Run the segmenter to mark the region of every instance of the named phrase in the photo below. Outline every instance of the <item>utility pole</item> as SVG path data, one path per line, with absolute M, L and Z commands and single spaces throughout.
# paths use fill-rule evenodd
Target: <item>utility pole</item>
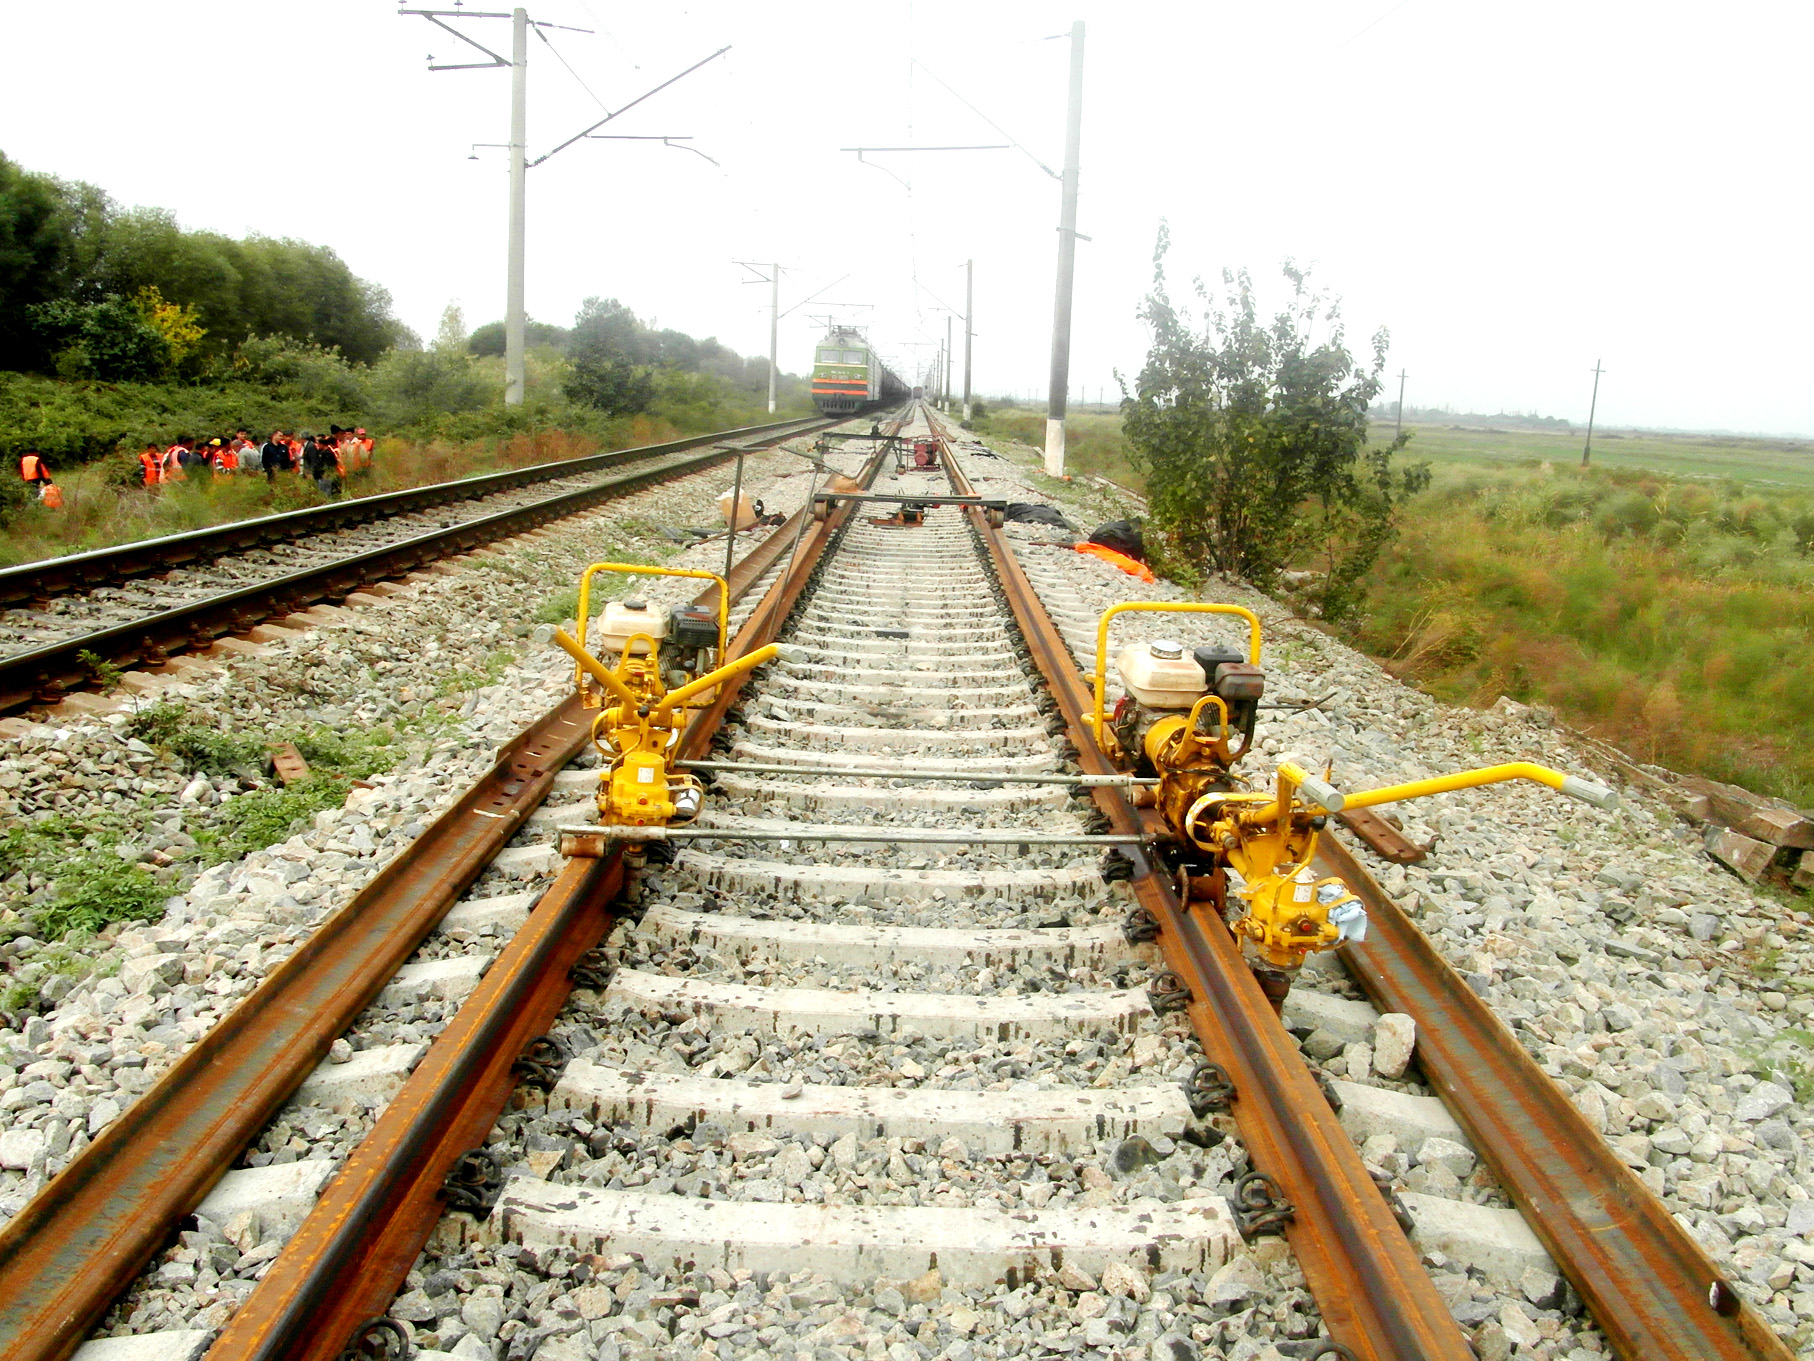
M 966 260 L 965 325 L 965 343 L 964 378 L 962 419 L 968 422 L 972 417 L 973 270 L 973 260 Z
M 1400 381 L 1401 383 L 1397 406 L 1395 433 L 1395 445 L 1402 434 L 1402 428 L 1404 409 L 1404 396 L 1407 374 L 1405 370 L 1401 368 Z
M 1047 423 L 1045 464 L 1048 475 L 1063 476 L 1065 463 L 1065 422 L 1069 370 L 1078 191 L 1085 25 L 1077 20 L 1070 29 L 1071 55 L 1065 162 L 1062 177 L 1061 211 Z
M 516 7 L 509 13 L 469 10 L 398 9 L 398 15 L 422 18 L 490 59 L 483 62 L 437 64 L 431 54 L 428 67 L 430 71 L 472 70 L 510 66 L 512 77 L 511 131 L 507 147 L 509 158 L 509 185 L 505 335 L 505 404 L 520 405 L 525 401 L 525 334 L 526 172 L 572 144 L 593 135 L 597 129 L 730 49 L 725 47 L 601 119 L 530 163 L 527 157 L 526 109 L 527 99 L 527 40 L 531 27 L 548 43 L 546 30 L 567 27 L 530 19 L 525 8 Z M 512 46 L 509 60 L 444 21 L 505 18 L 512 20 Z M 664 144 L 677 146 L 688 138 L 662 137 Z M 586 28 L 569 30 L 589 34 Z
M 506 372 L 505 405 L 521 405 L 525 399 L 525 242 L 526 220 L 526 115 L 528 15 L 520 6 L 512 10 L 512 98 L 509 155 L 509 218 L 506 314 L 505 323 Z
M 778 380 L 777 362 L 778 354 L 779 281 L 782 270 L 778 263 L 759 264 L 745 261 L 735 261 L 742 267 L 751 271 L 756 277 L 742 281 L 748 283 L 770 282 L 771 286 L 771 313 L 767 412 L 774 414 L 777 408 Z M 765 268 L 768 272 L 766 279 L 761 273 Z
M 1597 390 L 1599 378 L 1604 371 L 1601 365 L 1601 361 L 1597 359 L 1594 371 L 1594 380 L 1590 405 L 1590 414 L 1581 465 L 1582 469 L 1588 467 L 1591 450 L 1591 441 L 1597 404 Z
M 771 316 L 767 412 L 772 415 L 777 411 L 778 387 L 778 338 L 780 266 L 775 262 L 771 267 Z
M 947 312 L 947 333 L 944 356 L 945 361 L 944 372 L 944 410 L 949 414 L 952 391 L 952 365 L 953 361 L 952 334 L 953 317 Z

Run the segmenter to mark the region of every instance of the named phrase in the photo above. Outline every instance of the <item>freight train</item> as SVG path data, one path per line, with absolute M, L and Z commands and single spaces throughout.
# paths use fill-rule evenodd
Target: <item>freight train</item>
M 859 329 L 845 326 L 831 326 L 817 347 L 812 374 L 811 396 L 817 409 L 824 414 L 854 414 L 877 404 L 889 404 L 904 400 L 908 392 L 907 386 L 882 363 Z

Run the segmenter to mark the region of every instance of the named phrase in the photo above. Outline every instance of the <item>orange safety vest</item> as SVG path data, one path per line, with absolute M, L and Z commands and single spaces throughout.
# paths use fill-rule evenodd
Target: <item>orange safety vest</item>
M 151 487 L 159 484 L 162 480 L 162 460 L 160 455 L 148 450 L 140 453 L 139 458 L 143 472 L 144 486 Z
M 60 488 L 52 482 L 46 481 L 43 485 L 39 501 L 48 509 L 59 510 L 64 506 L 63 498 Z
M 21 457 L 20 468 L 21 477 L 26 483 L 48 482 L 50 478 L 42 459 L 37 454 L 26 454 Z

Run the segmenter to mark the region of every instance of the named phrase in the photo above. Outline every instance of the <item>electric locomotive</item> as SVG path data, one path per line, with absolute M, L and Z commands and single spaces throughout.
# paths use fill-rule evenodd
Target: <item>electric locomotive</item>
M 814 404 L 821 413 L 843 415 L 857 413 L 877 403 L 893 403 L 906 398 L 907 388 L 879 359 L 860 330 L 853 327 L 833 325 L 818 345 L 813 368 L 811 393 Z

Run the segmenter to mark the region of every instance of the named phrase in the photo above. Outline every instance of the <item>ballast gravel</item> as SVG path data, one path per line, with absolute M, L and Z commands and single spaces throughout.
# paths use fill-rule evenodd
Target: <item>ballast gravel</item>
M 1244 583 L 1216 579 L 1194 598 L 1167 581 L 1149 587 L 1097 560 L 1052 544 L 1051 530 L 1010 524 L 1017 552 L 1089 673 L 1097 615 L 1121 600 L 1197 599 L 1245 605 L 1264 620 L 1268 697 L 1328 700 L 1303 715 L 1264 714 L 1244 772 L 1257 787 L 1283 759 L 1332 772 L 1336 788 L 1353 791 L 1507 761 L 1534 760 L 1621 788 L 1622 806 L 1610 814 L 1523 782 L 1459 792 L 1392 807 L 1412 841 L 1435 846 L 1424 863 L 1399 868 L 1347 842 L 1587 1117 L 1801 1356 L 1814 1356 L 1814 1049 L 1806 1034 L 1814 1008 L 1814 915 L 1753 890 L 1705 854 L 1700 837 L 1642 782 L 1643 767 L 1560 725 L 1549 712 L 1504 699 L 1485 711 L 1445 705 L 1401 683 L 1374 662 Z M 1590 1322 L 1522 1300 L 1482 1313 L 1490 1299 L 1455 1306 L 1482 1356 L 1598 1356 L 1608 1349 Z M 1502 1204 L 1484 1171 L 1425 1170 L 1388 1139 L 1367 1150 L 1370 1163 L 1406 1188 Z M 1245 645 L 1245 626 L 1182 615 L 1113 622 L 1109 657 L 1127 641 L 1158 636 Z M 1010 460 L 974 459 L 967 465 L 980 493 L 1054 501 L 1069 511 L 1067 491 Z M 1323 1034 L 1303 1036 L 1308 1060 L 1329 1075 L 1412 1092 L 1422 1084 L 1385 1079 Z M 1098 488 L 1090 492 L 1102 519 L 1140 509 Z M 1309 971 L 1299 984 L 1358 994 L 1352 986 Z M 1438 1287 L 1450 1294 L 1453 1273 L 1437 1272 Z M 1091 514 L 1071 515 L 1088 532 Z
M 722 541 L 677 553 L 661 527 L 713 524 L 728 468 L 645 490 L 474 554 L 462 569 L 414 576 L 379 607 L 263 644 L 260 654 L 231 657 L 217 673 L 166 687 L 155 697 L 216 718 L 223 731 L 277 733 L 301 723 L 344 733 L 392 723 L 409 736 L 407 757 L 289 838 L 234 862 L 204 867 L 189 829 L 213 827 L 247 785 L 238 776 L 197 777 L 166 753 L 125 735 L 127 713 L 51 726 L 0 743 L 0 814 L 10 820 L 101 819 L 122 802 L 141 822 L 121 849 L 149 861 L 171 892 L 158 922 L 113 924 L 98 935 L 48 943 L 30 934 L 32 910 L 50 900 L 51 882 L 19 872 L 0 882 L 0 922 L 10 1024 L 0 1034 L 0 1218 L 11 1216 L 158 1076 L 492 764 L 497 749 L 570 689 L 570 665 L 552 649 L 525 651 L 536 612 L 571 589 L 583 565 L 606 557 L 721 567 Z M 117 1306 L 98 1336 L 219 1325 L 250 1289 L 294 1223 L 213 1225 L 203 1220 L 166 1253 Z M 241 1162 L 249 1168 L 312 1158 L 338 1162 L 370 1125 L 372 1103 L 350 1099 L 331 1109 L 292 1105 Z M 458 1001 L 385 995 L 335 1048 L 337 1052 L 433 1039 Z M 777 451 L 748 458 L 745 484 L 784 514 L 804 501 L 808 474 L 798 457 Z M 478 898 L 536 890 L 550 882 L 559 857 L 530 855 L 511 868 L 490 867 L 470 892 Z M 418 960 L 496 953 L 496 929 L 431 936 Z M 544 836 L 540 827 L 516 839 L 527 846 Z M 652 600 L 693 592 L 646 590 Z
M 1354 789 L 1505 760 L 1532 759 L 1625 785 L 1623 807 L 1609 815 L 1527 786 L 1498 786 L 1399 807 L 1408 836 L 1436 846 L 1423 865 L 1369 867 L 1780 1332 L 1814 1356 L 1814 1171 L 1809 1152 L 1810 1051 L 1797 1033 L 1814 1013 L 1808 914 L 1758 895 L 1705 857 L 1697 836 L 1595 744 L 1508 700 L 1485 713 L 1441 705 L 1239 583 L 1213 583 L 1204 597 L 1247 605 L 1266 621 L 1269 695 L 1329 699 L 1316 711 L 1263 721 L 1249 773 L 1289 756 Z M 1288 1250 L 1273 1239 L 1211 1276 L 1070 1280 L 965 1292 L 928 1278 L 846 1289 L 820 1279 L 743 1273 L 649 1276 L 632 1260 L 523 1249 L 438 1233 L 395 1306 L 421 1347 L 482 1361 L 689 1356 L 967 1358 L 1063 1354 L 1143 1361 L 1300 1356 L 1321 1329 Z M 482 768 L 495 745 L 547 702 L 540 693 L 515 706 L 512 691 L 565 686 L 564 666 L 508 669 L 415 764 L 376 781 L 366 829 L 373 849 L 327 850 L 334 827 L 316 829 L 184 890 L 163 921 L 112 936 L 113 978 L 59 973 L 38 941 L 10 941 L 9 973 L 39 986 L 43 1013 L 0 1035 L 0 1164 L 8 1164 L 0 1205 L 10 1211 L 182 1047 L 307 934 L 309 915 L 344 899 L 391 845 Z M 1024 1197 L 1030 1184 L 1126 1197 L 1104 1147 L 1054 1166 L 882 1140 L 835 1147 L 810 1138 L 739 1152 L 707 1121 L 680 1136 L 597 1127 L 528 1098 L 500 1119 L 491 1146 L 509 1164 L 548 1178 L 618 1178 L 699 1195 L 753 1181 L 804 1193 Z M 848 1038 L 813 1044 L 765 1035 L 716 1036 L 629 1010 L 564 1017 L 560 1031 L 574 1054 L 629 1067 L 767 1075 L 778 1081 L 1062 1083 L 1059 1066 L 1132 1060 L 1129 1037 L 1089 1037 L 1078 1050 Z M 276 1250 L 200 1221 L 109 1323 L 115 1334 L 220 1323 Z M 1432 1276 L 1483 1356 L 1599 1361 L 1609 1350 L 1566 1290 L 1524 1294 L 1437 1260 Z M 121 770 L 177 797 L 181 772 L 94 724 L 57 738 L 29 739 L 0 760 L 0 793 L 24 811 L 102 797 Z M 1166 582 L 1152 588 L 1052 543 L 1051 529 L 1010 527 L 1047 606 L 1078 617 L 1071 636 L 1086 664 L 1097 612 L 1118 600 L 1184 598 Z M 505 636 L 540 599 L 534 590 L 460 591 L 479 569 L 435 580 L 399 602 L 458 666 L 482 663 L 490 640 L 462 635 L 469 617 Z M 318 701 L 273 695 L 267 714 L 310 705 L 342 722 L 382 721 L 361 672 L 374 645 L 329 628 L 273 650 L 323 691 Z M 1498 1203 L 1496 1187 L 1464 1154 L 1372 1140 L 1363 1155 L 1404 1188 Z M 1050 483 L 1011 460 L 969 460 L 980 493 L 1053 502 L 1084 527 L 1136 507 L 1108 488 Z M 370 1113 L 293 1107 L 247 1160 L 343 1157 Z M 1242 1166 L 1233 1139 L 1206 1150 L 1179 1141 L 1141 1176 L 1187 1191 L 1220 1186 Z M 1330 1077 L 1421 1092 L 1415 1077 L 1385 1078 L 1360 1050 L 1319 1031 L 1301 1036 L 1307 1059 Z M 452 1006 L 434 999 L 363 1018 L 349 1046 L 430 1038 Z M 242 684 L 193 689 L 248 720 L 273 658 L 249 658 L 228 672 Z M 974 925 L 1038 926 L 1050 909 L 1005 899 L 964 905 Z M 671 867 L 644 889 L 690 910 L 713 910 L 713 891 Z M 948 904 L 869 903 L 878 925 L 941 925 Z M 548 583 L 565 584 L 574 572 L 545 541 L 571 524 L 531 536 Z M 755 913 L 817 920 L 811 900 L 756 894 Z M 611 948 L 660 970 L 673 955 L 622 930 Z M 1188 641 L 1233 641 L 1234 631 L 1181 617 L 1164 631 Z M 394 657 L 398 688 L 438 673 L 408 645 Z M 51 753 L 68 755 L 95 788 L 44 777 Z M 1161 1028 L 1162 1071 L 1191 1051 L 1182 1032 Z M 1073 896 L 1062 913 L 1075 926 L 1108 914 L 1102 904 Z M 292 863 L 305 868 L 280 891 L 244 891 Z M 978 824 L 941 813 L 908 816 L 910 825 Z M 496 949 L 496 939 L 478 937 L 432 950 Z M 954 992 L 979 985 L 961 971 L 937 981 Z M 483 893 L 535 888 L 533 879 L 480 886 Z M 1300 987 L 1353 988 L 1319 972 Z M 800 965 L 749 981 L 809 978 Z M 288 898 L 278 920 L 247 915 Z M 1114 641 L 1154 634 L 1118 623 Z M 851 982 L 830 966 L 809 975 Z

